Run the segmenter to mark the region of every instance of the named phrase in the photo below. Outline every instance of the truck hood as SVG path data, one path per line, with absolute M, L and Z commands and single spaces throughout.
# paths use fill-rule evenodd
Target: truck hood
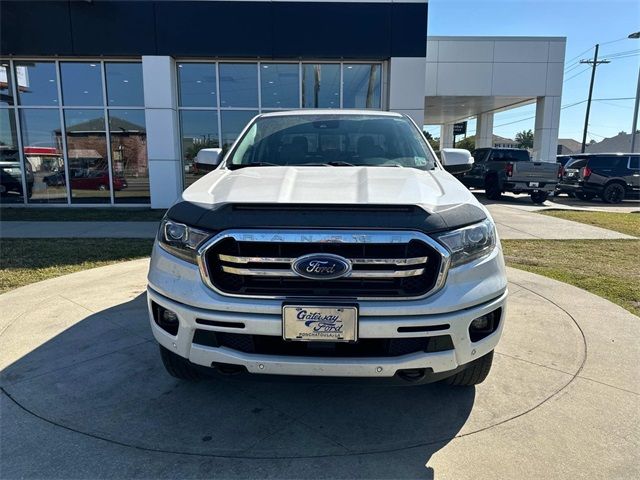
M 308 204 L 373 205 L 416 205 L 431 213 L 453 208 L 461 204 L 471 204 L 481 208 L 474 196 L 462 184 L 446 171 L 438 170 L 424 171 L 412 168 L 375 167 L 266 167 L 215 170 L 192 185 L 183 193 L 182 200 L 210 208 L 218 204 L 245 204 L 249 203 L 272 204 Z

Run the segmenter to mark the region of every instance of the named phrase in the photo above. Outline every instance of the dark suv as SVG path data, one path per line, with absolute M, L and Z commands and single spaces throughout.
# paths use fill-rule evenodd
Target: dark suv
M 584 193 L 580 192 L 578 182 L 580 179 L 580 174 L 581 170 L 586 164 L 589 155 L 574 155 L 565 157 L 566 162 L 561 166 L 559 173 L 559 180 L 557 185 L 555 194 L 558 195 L 564 193 L 571 197 L 576 197 L 583 199 L 587 199 Z M 594 198 L 591 195 L 589 199 Z
M 620 203 L 626 198 L 640 198 L 640 154 L 588 154 L 578 156 L 585 160 L 585 164 L 580 169 L 580 173 L 575 192 L 577 197 L 589 201 L 598 195 L 604 203 Z

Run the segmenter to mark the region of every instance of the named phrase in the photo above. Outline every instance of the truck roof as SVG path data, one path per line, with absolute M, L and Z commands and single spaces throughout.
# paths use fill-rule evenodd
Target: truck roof
M 403 116 L 397 112 L 392 112 L 373 110 L 341 109 L 295 109 L 293 110 L 287 110 L 274 112 L 264 113 L 258 116 L 262 118 L 295 115 L 355 115 L 378 116 L 399 118 Z

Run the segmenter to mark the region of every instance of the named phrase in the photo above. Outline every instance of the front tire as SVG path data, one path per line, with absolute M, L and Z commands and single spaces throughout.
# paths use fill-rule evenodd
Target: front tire
M 605 187 L 602 193 L 601 197 L 603 202 L 613 204 L 621 203 L 623 201 L 625 194 L 625 190 L 624 186 L 618 183 L 611 183 Z
M 201 380 L 203 377 L 202 373 L 190 362 L 186 359 L 172 352 L 160 345 L 160 353 L 163 364 L 167 372 L 172 376 L 179 379 L 195 382 Z
M 531 199 L 534 204 L 543 204 L 548 198 L 548 194 L 545 192 L 535 192 L 531 193 Z
M 487 378 L 492 366 L 494 351 L 492 350 L 487 354 L 473 361 L 463 370 L 450 377 L 445 379 L 444 383 L 453 386 L 472 386 L 482 383 Z

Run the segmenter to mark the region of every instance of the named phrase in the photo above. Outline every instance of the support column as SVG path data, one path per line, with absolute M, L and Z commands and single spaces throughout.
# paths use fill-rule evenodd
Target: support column
M 151 203 L 152 208 L 168 208 L 179 198 L 182 192 L 182 168 L 176 92 L 177 92 L 175 60 L 169 56 L 142 56 L 145 110 Z
M 489 148 L 493 146 L 493 134 L 494 114 L 492 113 L 483 113 L 477 116 L 476 133 L 475 144 L 476 148 Z
M 425 86 L 426 68 L 426 58 L 422 57 L 391 57 L 389 64 L 389 99 L 388 110 L 408 115 L 414 120 L 421 130 L 424 123 Z
M 441 124 L 440 141 L 440 149 L 447 148 L 452 148 L 453 144 L 453 124 Z
M 532 158 L 537 161 L 556 162 L 558 139 L 561 101 L 559 96 L 537 97 L 533 151 Z

